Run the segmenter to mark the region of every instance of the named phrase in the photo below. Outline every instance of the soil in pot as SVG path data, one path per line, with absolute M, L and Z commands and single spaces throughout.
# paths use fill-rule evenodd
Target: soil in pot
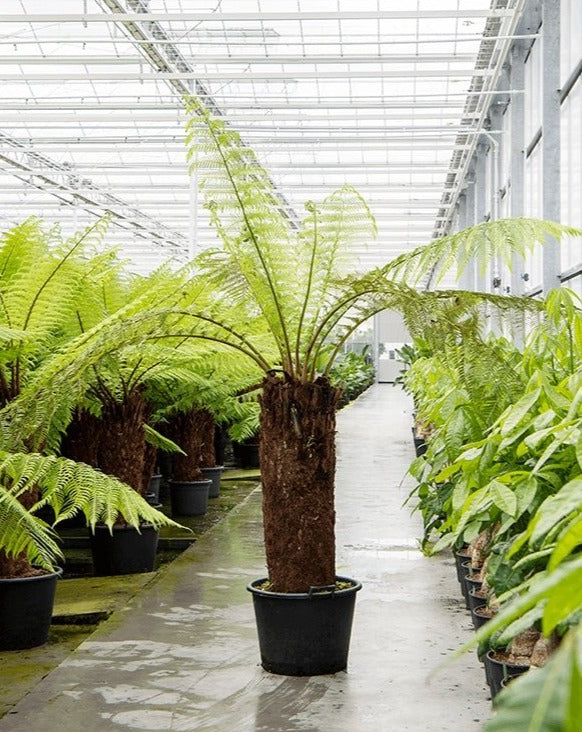
M 111 533 L 107 526 L 96 526 L 94 533 L 90 531 L 90 544 L 93 560 L 94 574 L 98 576 L 118 575 L 150 572 L 154 569 L 159 533 L 153 526 L 145 525 L 138 530 L 127 526 L 114 526 Z
M 484 625 L 487 621 L 491 619 L 495 613 L 489 608 L 484 604 L 476 607 L 472 614 L 474 626 L 476 630 Z
M 252 593 L 260 647 L 261 663 L 264 669 L 272 673 L 293 676 L 305 676 L 331 674 L 344 670 L 347 666 L 349 646 L 356 594 L 361 588 L 361 583 L 346 577 L 337 577 L 335 586 L 323 588 L 313 588 L 307 593 L 276 593 L 261 589 L 267 581 L 263 579 L 256 580 L 248 585 L 247 589 Z
M 47 641 L 50 627 L 57 581 L 62 572 L 60 568 L 54 572 L 37 574 L 33 576 L 12 578 L 0 578 L 0 651 L 25 649 L 42 645 Z
M 171 481 L 170 486 L 170 492 L 171 510 L 173 516 L 192 516 L 203 515 L 207 510 L 211 480 L 207 479 L 198 481 Z

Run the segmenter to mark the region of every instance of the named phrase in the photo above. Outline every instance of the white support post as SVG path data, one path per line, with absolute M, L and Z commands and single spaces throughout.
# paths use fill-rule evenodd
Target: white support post
M 560 188 L 561 184 L 560 115 L 560 0 L 554 0 L 542 4 L 543 19 L 542 26 L 543 41 L 542 106 L 542 150 L 543 192 L 543 219 L 559 221 L 561 214 L 561 203 Z M 543 248 L 543 259 L 542 282 L 544 295 L 561 284 L 560 277 L 561 261 L 559 244 L 549 237 Z

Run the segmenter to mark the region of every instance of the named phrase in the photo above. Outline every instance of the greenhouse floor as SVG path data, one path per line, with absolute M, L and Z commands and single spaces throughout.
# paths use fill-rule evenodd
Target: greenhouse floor
M 410 399 L 397 388 L 379 383 L 338 414 L 337 527 L 338 573 L 359 578 L 364 586 L 357 599 L 348 671 L 331 676 L 296 678 L 271 675 L 260 668 L 251 597 L 244 588 L 249 580 L 265 574 L 261 534 L 259 489 L 166 568 L 122 610 L 116 612 L 0 721 L 0 731 L 69 732 L 112 730 L 185 730 L 279 732 L 340 732 L 463 731 L 478 730 L 491 711 L 482 668 L 473 652 L 427 678 L 433 669 L 471 636 L 471 620 L 461 601 L 452 558 L 426 558 L 416 549 L 421 520 L 401 506 L 412 484 L 402 480 L 413 454 Z

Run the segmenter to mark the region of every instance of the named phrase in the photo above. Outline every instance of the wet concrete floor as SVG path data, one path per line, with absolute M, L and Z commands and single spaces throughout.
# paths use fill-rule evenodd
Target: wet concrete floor
M 265 574 L 261 529 L 259 490 L 165 569 L 152 584 L 108 620 L 0 721 L 0 732 L 98 732 L 109 730 L 155 730 L 225 732 L 329 732 L 478 731 L 490 712 L 483 672 L 473 652 L 429 679 L 427 675 L 471 634 L 471 620 L 461 601 L 451 556 L 426 559 L 417 549 L 416 539 L 420 534 L 420 518 L 401 506 L 413 482 L 402 480 L 413 454 L 410 401 L 399 389 L 383 383 L 375 386 L 338 415 L 337 526 L 337 573 L 358 578 L 365 584 L 357 599 L 348 671 L 329 676 L 298 678 L 271 675 L 260 668 L 251 597 L 244 588 L 249 580 Z

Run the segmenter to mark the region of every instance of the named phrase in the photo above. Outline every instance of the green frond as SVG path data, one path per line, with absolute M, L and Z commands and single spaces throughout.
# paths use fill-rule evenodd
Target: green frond
M 185 454 L 183 450 L 174 442 L 160 433 L 148 424 L 144 425 L 144 430 L 147 443 L 165 452 Z
M 542 244 L 550 237 L 558 241 L 567 236 L 582 236 L 581 230 L 553 222 L 527 218 L 513 218 L 485 222 L 444 237 L 424 246 L 419 247 L 396 258 L 384 267 L 384 274 L 394 279 L 405 280 L 410 284 L 417 283 L 432 272 L 434 284 L 438 284 L 451 268 L 456 269 L 458 277 L 470 262 L 475 261 L 482 272 L 493 258 L 497 258 L 511 269 L 514 255 L 524 255 L 538 244 Z
M 10 558 L 24 554 L 32 565 L 52 569 L 63 557 L 56 533 L 43 521 L 25 509 L 18 499 L 4 488 L 0 487 L 0 546 Z
M 55 524 L 80 512 L 86 517 L 88 525 L 93 527 L 99 522 L 111 527 L 120 516 L 129 525 L 139 528 L 142 523 L 148 523 L 158 528 L 165 525 L 178 525 L 152 507 L 133 489 L 111 476 L 106 475 L 86 465 L 66 459 L 32 453 L 28 454 L 0 452 L 0 546 L 10 557 L 24 553 L 32 564 L 47 568 L 52 567 L 62 556 L 54 533 L 49 526 L 35 515 L 43 506 L 50 506 L 55 514 Z M 40 499 L 28 512 L 18 500 L 18 496 L 33 486 L 40 490 Z

